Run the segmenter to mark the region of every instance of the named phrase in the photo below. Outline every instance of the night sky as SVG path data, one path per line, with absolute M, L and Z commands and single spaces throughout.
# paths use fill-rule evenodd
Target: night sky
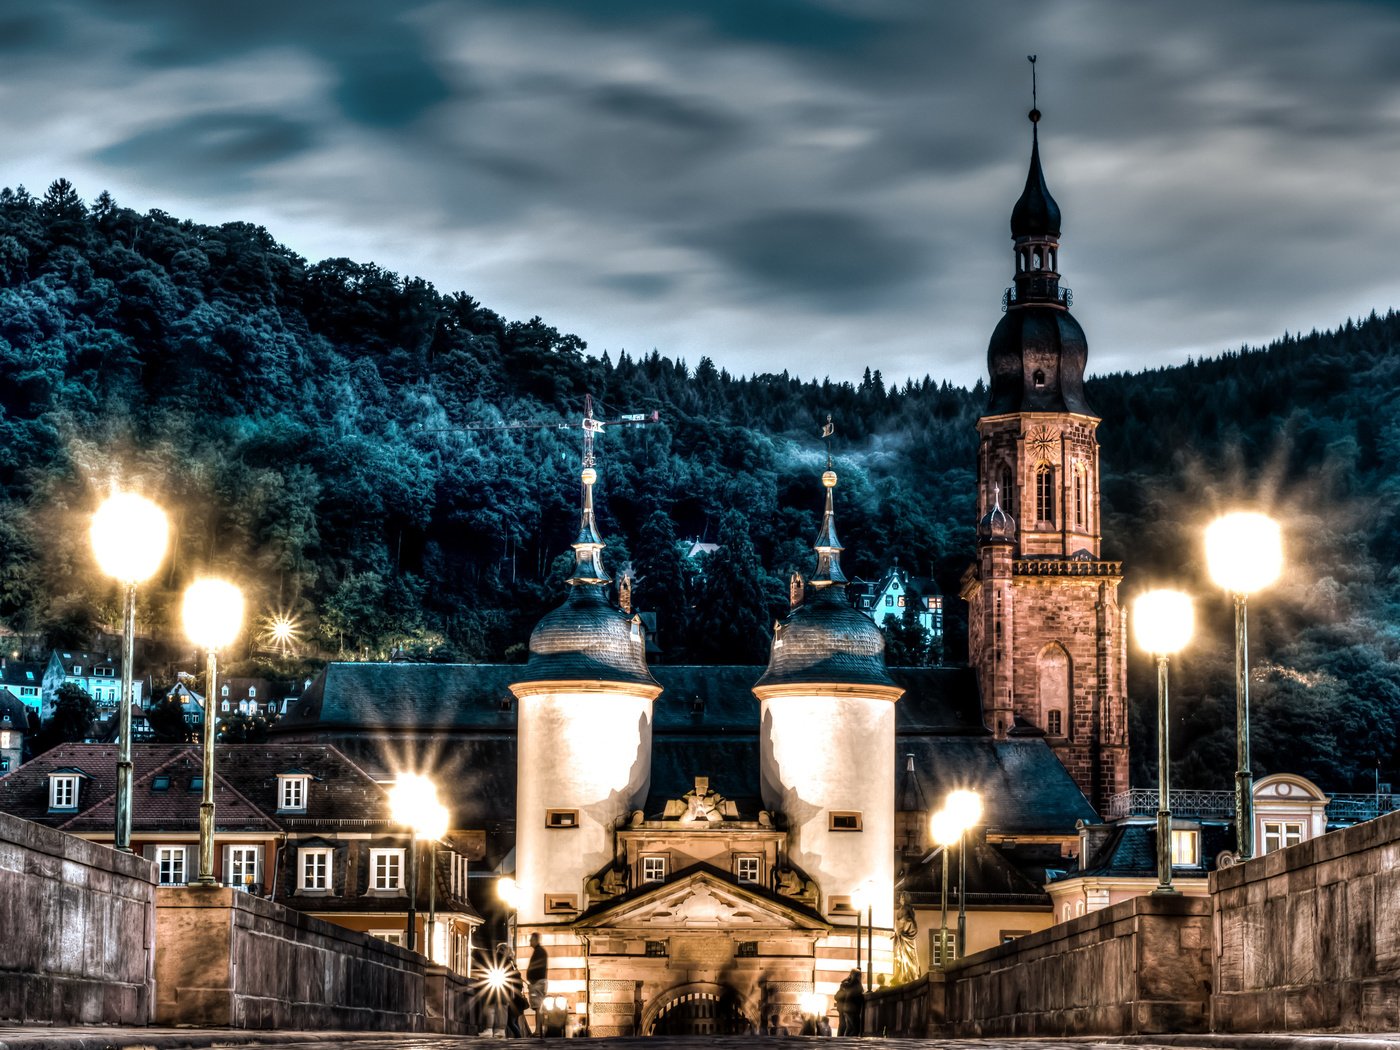
M 1395 304 L 1400 224 L 1400 7 L 1383 3 L 894 2 L 890 0 L 516 0 L 399 4 L 378 0 L 136 0 L 0 3 L 0 182 L 39 193 L 57 176 L 69 176 L 87 200 L 108 188 L 121 204 L 209 222 L 252 220 L 310 260 L 344 255 L 470 293 L 510 319 L 539 315 L 602 350 L 712 358 L 728 370 L 856 378 L 867 365 L 892 378 L 926 374 L 968 384 L 984 373 L 986 344 L 1011 274 L 1008 215 L 1024 181 L 1030 143 L 1028 53 L 1038 53 L 1043 163 L 1065 218 L 1061 267 L 1090 341 L 1093 371 L 1133 370 L 1340 322 Z

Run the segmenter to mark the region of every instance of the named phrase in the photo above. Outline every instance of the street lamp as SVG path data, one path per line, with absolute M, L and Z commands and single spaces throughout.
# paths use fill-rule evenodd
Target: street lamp
M 218 885 L 214 873 L 214 763 L 217 681 L 217 651 L 232 643 L 241 627 L 244 603 L 241 591 L 235 585 L 223 580 L 206 578 L 197 580 L 186 589 L 182 609 L 185 631 L 190 640 L 207 651 L 206 697 L 204 706 L 202 798 L 199 815 L 199 884 L 212 887 Z
M 430 962 L 435 962 L 436 928 L 436 856 L 438 844 L 447 831 L 449 822 L 449 810 L 438 801 L 425 812 L 422 824 L 416 831 L 417 837 L 427 839 L 429 847 L 428 916 L 425 928 L 426 953 Z
M 1271 585 L 1281 573 L 1283 556 L 1280 525 L 1265 515 L 1252 512 L 1235 512 L 1219 518 L 1208 526 L 1205 535 L 1208 568 L 1214 583 L 1232 593 L 1234 599 L 1236 636 L 1237 749 L 1238 768 L 1236 775 L 1235 802 L 1238 860 L 1249 860 L 1253 855 L 1252 773 L 1250 760 L 1249 723 L 1247 599 L 1250 594 Z
M 981 797 L 976 791 L 961 788 L 950 793 L 944 807 L 954 816 L 959 828 L 959 882 L 958 899 L 957 958 L 963 958 L 966 953 L 966 832 L 982 821 L 983 807 Z
M 941 928 L 938 952 L 937 966 L 940 970 L 946 968 L 948 940 L 947 906 L 949 873 L 948 851 L 961 835 L 961 828 L 957 815 L 946 808 L 935 813 L 930 819 L 930 834 L 935 844 L 941 847 L 943 861 L 941 885 Z
M 861 913 L 865 911 L 867 928 L 866 953 L 866 985 L 867 991 L 873 990 L 873 905 L 876 889 L 873 880 L 867 880 L 855 888 L 851 899 L 857 913 L 857 970 L 860 963 Z
M 515 931 L 516 917 L 520 900 L 520 890 L 518 882 L 511 876 L 498 877 L 496 888 L 497 896 L 508 909 L 507 922 L 507 928 L 510 954 L 514 957 L 516 949 L 516 940 Z
M 133 768 L 131 759 L 135 605 L 137 585 L 154 575 L 164 558 L 168 539 L 168 521 L 163 511 L 151 501 L 134 493 L 118 492 L 109 497 L 94 514 L 90 528 L 90 537 L 95 557 L 103 574 L 116 578 L 124 587 L 124 609 L 114 845 L 118 849 L 130 853 Z
M 1191 598 L 1183 593 L 1170 590 L 1154 590 L 1140 595 L 1134 603 L 1132 617 L 1135 640 L 1140 648 L 1156 657 L 1158 674 L 1159 809 L 1157 823 L 1157 862 L 1159 882 L 1154 894 L 1173 894 L 1172 881 L 1168 698 L 1168 658 L 1189 643 L 1194 625 L 1194 612 Z
M 409 896 L 406 936 L 408 950 L 416 950 L 417 900 L 417 840 L 422 839 L 436 840 L 446 833 L 447 813 L 439 801 L 436 787 L 430 779 L 418 773 L 401 773 L 389 793 L 392 820 L 410 829 L 410 839 L 407 860 Z M 430 878 L 430 895 L 433 891 L 434 879 Z M 430 897 L 430 916 L 434 909 Z

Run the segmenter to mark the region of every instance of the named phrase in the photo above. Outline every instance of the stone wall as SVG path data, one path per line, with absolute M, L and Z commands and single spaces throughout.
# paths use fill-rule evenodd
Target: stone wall
M 155 921 L 153 864 L 139 857 L 115 851 L 0 812 L 0 994 L 0 1020 L 50 1024 L 148 1024 L 154 996 L 152 942 Z
M 974 1037 L 1116 1035 L 1199 1032 L 1206 1030 L 1210 971 L 1210 901 L 1201 898 L 1141 896 L 965 958 L 922 982 L 867 997 L 866 1030 L 877 1035 Z M 928 1000 L 923 1011 L 907 1000 L 921 994 Z
M 1400 1027 L 1400 812 L 1328 834 L 1211 875 L 1216 950 L 1211 1014 L 1214 1031 L 1271 1031 L 1325 1028 L 1359 1031 L 1393 1031 Z
M 234 889 L 192 887 L 159 887 L 156 896 L 158 954 L 154 1020 L 159 1024 L 248 1028 L 335 1029 L 418 1031 L 430 1026 L 425 1019 L 426 959 L 382 940 L 320 920 Z M 451 1001 L 439 1006 L 439 1012 L 460 1012 Z

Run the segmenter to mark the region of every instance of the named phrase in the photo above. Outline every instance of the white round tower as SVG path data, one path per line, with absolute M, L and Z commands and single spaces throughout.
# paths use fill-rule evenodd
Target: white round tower
M 789 831 L 788 852 L 790 863 L 818 884 L 823 912 L 839 925 L 852 925 L 856 909 L 868 904 L 877 935 L 884 930 L 886 951 L 893 921 L 895 832 L 895 703 L 903 693 L 885 669 L 883 636 L 870 618 L 853 608 L 846 596 L 832 508 L 836 474 L 828 469 L 822 480 L 827 492 L 824 519 L 816 544 L 817 568 L 804 588 L 794 588 L 795 603 L 788 616 L 776 625 L 768 669 L 753 689 L 760 702 L 760 770 L 764 805 L 784 816 Z
M 597 473 L 590 467 L 583 472 L 583 506 L 570 593 L 564 604 L 543 618 L 531 636 L 529 660 L 519 680 L 510 686 L 519 703 L 517 736 L 516 879 L 519 889 L 518 924 L 568 924 L 583 906 L 584 882 L 614 859 L 613 830 L 618 821 L 643 804 L 650 784 L 652 705 L 662 688 L 646 668 L 644 632 L 637 620 L 611 604 L 601 560 L 602 543 L 595 524 L 592 489 Z

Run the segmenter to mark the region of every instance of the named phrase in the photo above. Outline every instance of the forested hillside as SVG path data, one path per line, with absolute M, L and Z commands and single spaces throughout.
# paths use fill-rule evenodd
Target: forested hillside
M 436 659 L 520 659 L 531 625 L 561 594 L 560 560 L 577 524 L 578 430 L 459 431 L 457 426 L 514 420 L 577 421 L 591 392 L 603 416 L 659 410 L 660 424 L 607 432 L 600 440 L 599 512 L 612 569 L 632 563 L 639 606 L 658 612 L 664 660 L 763 662 L 792 568 L 808 570 L 820 503 L 821 421 L 835 417 L 840 522 L 847 573 L 873 577 L 892 562 L 935 575 L 951 598 L 973 550 L 975 422 L 986 394 L 927 379 L 887 387 L 876 370 L 857 385 L 804 381 L 785 374 L 742 377 L 660 356 L 587 356 L 584 342 L 539 320 L 508 322 L 464 293 L 443 294 L 425 282 L 340 258 L 308 264 L 253 225 L 198 226 L 156 211 L 142 216 L 101 195 L 90 207 L 62 180 L 37 199 L 20 190 L 0 193 L 0 616 L 12 629 L 77 643 L 116 618 L 117 593 L 90 564 L 86 516 L 113 481 L 141 488 L 170 510 L 176 541 L 166 572 L 142 592 L 143 630 L 178 641 L 172 619 L 182 585 L 198 571 L 224 571 L 244 584 L 255 614 L 294 613 L 310 649 L 377 656 L 399 647 Z M 1102 422 L 1106 555 L 1128 561 L 1127 592 L 1168 579 L 1201 594 L 1201 640 L 1177 662 L 1175 740 L 1183 784 L 1227 786 L 1233 745 L 1230 608 L 1202 577 L 1198 531 L 1214 510 L 1247 498 L 1284 518 L 1291 551 L 1288 578 L 1256 599 L 1255 766 L 1298 770 L 1337 790 L 1368 782 L 1376 763 L 1393 770 L 1400 703 L 1400 521 L 1400 316 L 1174 368 L 1094 379 L 1088 392 Z M 1154 695 L 1147 661 L 1134 658 L 1135 782 L 1146 777 Z M 679 556 L 682 537 L 720 543 L 701 576 Z M 964 614 L 951 600 L 947 657 L 963 656 Z

